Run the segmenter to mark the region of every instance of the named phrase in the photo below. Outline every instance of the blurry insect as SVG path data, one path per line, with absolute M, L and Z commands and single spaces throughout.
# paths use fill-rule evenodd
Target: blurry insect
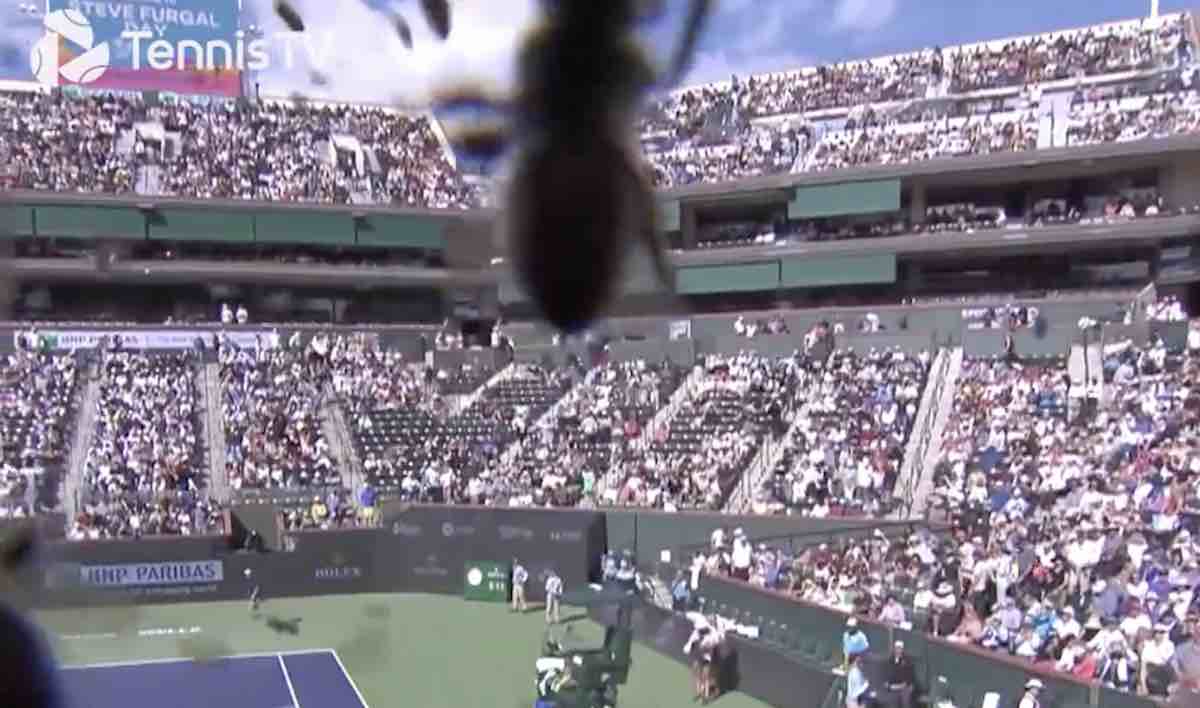
M 413 38 L 411 29 L 406 20 L 398 14 L 393 14 L 392 19 L 393 25 L 397 35 L 408 50 L 413 48 Z
M 427 21 L 439 39 L 444 40 L 448 37 L 451 27 L 450 9 L 448 0 L 421 0 L 422 11 Z
M 671 282 L 671 271 L 656 234 L 656 204 L 648 171 L 640 161 L 633 123 L 641 99 L 651 91 L 676 84 L 686 70 L 714 0 L 690 0 L 682 38 L 665 72 L 657 72 L 633 34 L 638 25 L 661 18 L 665 9 L 662 0 L 546 0 L 544 22 L 524 39 L 519 53 L 517 93 L 506 106 L 471 88 L 442 93 L 434 102 L 446 109 L 491 105 L 509 109 L 506 122 L 467 129 L 448 137 L 471 157 L 488 162 L 515 145 L 516 151 L 507 195 L 503 198 L 506 238 L 517 275 L 550 324 L 568 332 L 580 331 L 594 320 L 616 292 L 627 252 L 639 241 L 649 250 L 657 276 L 665 285 Z
M 435 35 L 444 41 L 450 33 L 450 11 L 448 0 L 420 0 L 422 11 Z M 286 0 L 275 0 L 275 12 L 292 32 L 305 32 L 305 25 L 298 11 Z M 413 37 L 411 28 L 403 16 L 390 12 L 389 17 L 397 35 L 407 49 L 413 49 Z M 313 81 L 319 85 L 325 85 L 325 81 L 319 82 Z
M 305 32 L 305 27 L 304 22 L 299 14 L 287 0 L 276 0 L 275 5 L 275 9 L 276 13 L 289 29 L 294 32 Z

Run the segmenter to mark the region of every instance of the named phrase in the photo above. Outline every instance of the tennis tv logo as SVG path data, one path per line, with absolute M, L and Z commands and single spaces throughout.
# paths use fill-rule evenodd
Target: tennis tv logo
M 43 85 L 53 87 L 63 83 L 88 84 L 99 80 L 109 68 L 110 52 L 107 41 L 96 44 L 92 27 L 86 16 L 74 8 L 49 12 L 43 19 L 44 34 L 33 47 L 30 54 L 30 66 L 35 79 Z

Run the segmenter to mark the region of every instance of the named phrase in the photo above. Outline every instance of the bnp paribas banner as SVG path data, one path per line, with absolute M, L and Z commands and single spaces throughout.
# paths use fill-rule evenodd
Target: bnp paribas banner
M 41 329 L 34 336 L 27 332 L 14 332 L 14 345 L 53 351 L 66 351 L 97 348 L 117 337 L 123 349 L 144 350 L 174 350 L 195 348 L 198 339 L 203 337 L 211 348 L 212 333 L 186 329 L 132 330 Z M 249 330 L 240 329 L 220 332 L 221 338 L 241 349 L 272 349 L 278 347 L 279 337 L 269 330 Z
M 30 68 L 36 81 L 49 86 L 75 85 L 90 89 L 142 91 L 151 90 L 190 94 L 219 94 L 233 97 L 241 94 L 241 69 L 245 68 L 245 40 L 238 35 L 239 23 L 238 0 L 48 0 L 41 36 L 30 51 Z

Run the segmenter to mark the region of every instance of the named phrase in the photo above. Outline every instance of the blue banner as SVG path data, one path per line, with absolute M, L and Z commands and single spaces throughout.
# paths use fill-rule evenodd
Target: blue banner
M 241 83 L 237 57 L 239 17 L 237 0 L 49 0 L 45 18 L 39 21 L 39 39 L 29 48 L 29 77 L 44 84 L 63 85 L 76 84 L 94 89 L 143 90 L 238 95 Z M 158 52 L 160 60 L 164 42 L 173 54 L 168 68 L 152 66 L 151 52 Z M 45 37 L 55 34 L 60 41 L 47 43 Z M 17 58 L 3 57 L 5 67 Z M 138 33 L 136 38 L 122 35 Z

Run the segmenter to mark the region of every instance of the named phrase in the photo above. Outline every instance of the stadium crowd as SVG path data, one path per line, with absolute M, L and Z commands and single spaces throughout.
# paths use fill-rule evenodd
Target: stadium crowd
M 0 518 L 23 518 L 39 511 L 51 511 L 60 507 L 59 489 L 68 460 L 70 444 L 68 423 L 75 410 L 74 396 L 79 375 L 74 357 L 19 349 L 0 362 Z
M 702 568 L 793 593 L 802 599 L 896 626 L 924 629 L 954 642 L 968 643 L 1113 688 L 1166 697 L 1172 686 L 1200 686 L 1200 654 L 1195 642 L 1200 605 L 1200 536 L 1194 536 L 1200 469 L 1193 453 L 1200 434 L 1195 388 L 1200 379 L 1200 358 L 1173 352 L 1158 341 L 1140 349 L 1124 343 L 1106 348 L 1104 392 L 1089 403 L 1078 395 L 1063 364 L 1022 364 L 1002 359 L 966 362 L 942 444 L 943 460 L 934 472 L 934 493 L 955 529 L 949 535 L 922 531 L 894 538 L 877 531 L 871 539 L 787 549 L 752 544 L 741 529 L 714 534 L 710 550 L 694 561 Z
M 936 48 L 900 56 L 749 77 L 681 90 L 651 106 L 639 126 L 657 185 L 667 187 L 796 171 L 826 170 L 869 164 L 901 164 L 944 157 L 1035 149 L 1039 144 L 1038 103 L 1045 89 L 1074 95 L 1065 144 L 1120 141 L 1195 131 L 1198 115 L 1190 70 L 1194 57 L 1188 15 L 1173 15 L 1155 20 L 1141 20 L 971 46 Z M 8 158 L 2 181 L 10 186 L 61 191 L 127 193 L 135 190 L 189 197 L 337 203 L 392 203 L 405 206 L 457 209 L 481 205 L 482 191 L 456 171 L 429 118 L 409 116 L 386 108 L 265 100 L 241 102 L 176 98 L 148 104 L 140 95 L 0 92 L 0 153 Z M 1167 87 L 1162 94 L 1117 96 L 1078 84 L 1095 76 L 1141 72 L 1124 80 L 1135 94 L 1146 86 Z M 1014 96 L 981 99 L 972 91 L 1014 91 Z
M 265 347 L 254 350 L 242 349 L 228 343 L 221 347 L 222 415 L 225 428 L 227 478 L 234 489 L 275 487 L 304 488 L 341 484 L 341 475 L 335 464 L 320 424 L 319 411 L 329 379 L 328 355 L 331 338 L 321 334 L 305 347 Z
M 671 511 L 692 508 L 721 510 L 766 438 L 779 438 L 787 428 L 786 418 L 795 402 L 795 392 L 804 376 L 802 364 L 796 356 L 778 360 L 747 352 L 734 355 L 714 355 L 706 356 L 679 405 L 667 423 L 649 431 L 643 445 L 627 446 L 614 462 L 602 496 L 610 504 L 653 507 Z
M 620 363 L 605 363 L 594 369 L 566 395 L 561 403 L 527 439 L 519 456 L 503 470 L 511 480 L 541 481 L 537 486 L 530 484 L 515 501 L 522 504 L 541 505 L 558 501 L 594 503 L 596 499 L 616 500 L 621 473 L 611 466 L 614 460 L 636 455 L 636 449 L 643 445 L 647 427 L 658 410 L 667 403 L 687 373 L 666 360 L 654 366 L 643 359 Z
M 1176 91 L 1158 99 L 1131 103 L 1101 102 L 1075 107 L 1068 144 L 1156 137 L 1195 130 L 1195 113 L 1180 77 L 1194 59 L 1187 16 L 1175 16 L 1159 22 L 1147 20 L 956 48 L 941 48 L 888 58 L 758 76 L 679 91 L 655 105 L 643 120 L 641 132 L 660 187 L 713 182 L 792 171 L 815 171 L 872 164 L 901 164 L 951 156 L 1035 149 L 1039 144 L 1038 104 L 1044 85 L 1133 70 L 1171 72 L 1173 80 L 1161 82 Z M 1021 93 L 1016 99 L 983 101 L 970 93 L 1009 88 Z
M 453 168 L 427 117 L 412 117 L 386 108 L 272 101 L 238 102 L 221 100 L 195 101 L 185 97 L 149 104 L 139 95 L 0 92 L 0 153 L 6 157 L 5 184 L 12 187 L 70 192 L 123 194 L 136 190 L 181 197 L 317 202 L 342 204 L 360 202 L 446 209 L 467 208 L 478 204 L 478 194 Z
M 221 528 L 220 506 L 207 500 L 199 420 L 201 410 L 197 389 L 194 354 L 149 354 L 107 350 L 101 362 L 95 427 L 84 463 L 80 507 L 68 535 L 75 539 L 149 535 L 204 533 Z
M 916 418 L 931 359 L 926 351 L 914 357 L 899 351 L 871 351 L 861 354 L 838 352 L 813 373 L 815 378 L 798 407 L 779 463 L 764 484 L 766 494 L 756 499 L 756 512 L 785 511 L 821 517 L 851 513 L 886 514 L 892 510 L 892 497 L 908 437 Z

